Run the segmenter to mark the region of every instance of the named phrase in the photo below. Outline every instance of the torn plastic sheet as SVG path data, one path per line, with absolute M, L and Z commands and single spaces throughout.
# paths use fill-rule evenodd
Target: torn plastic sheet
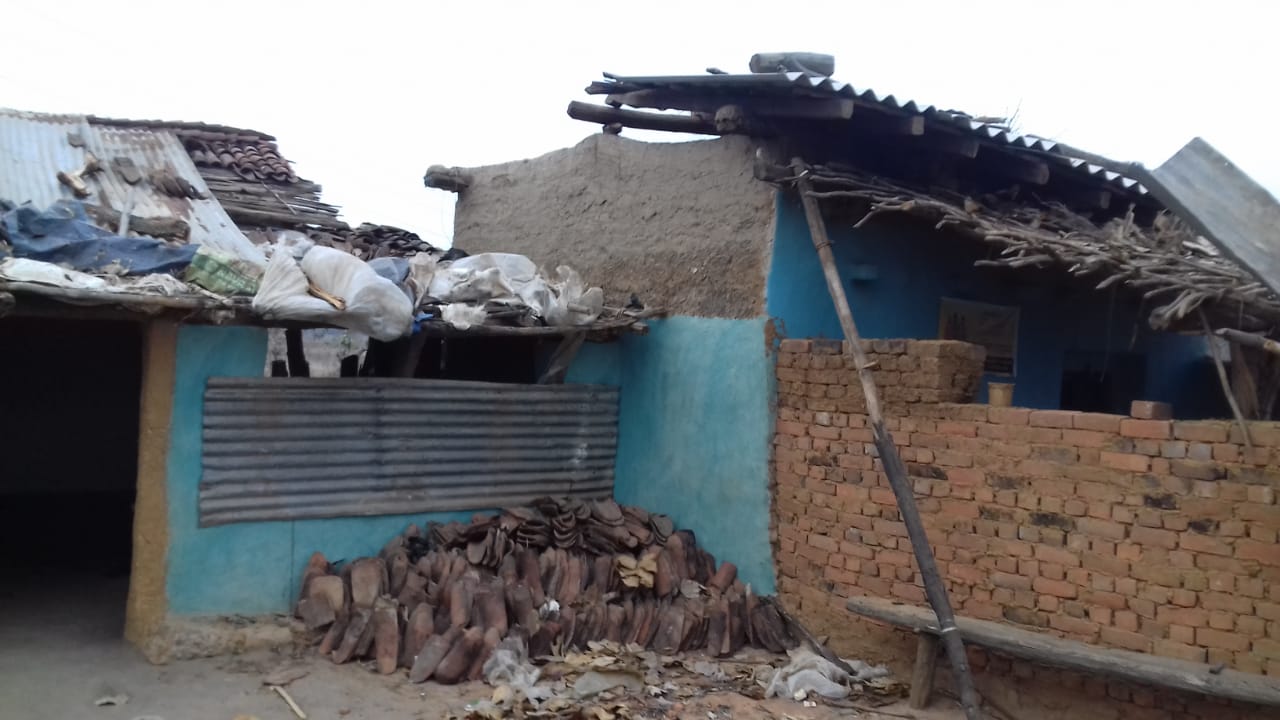
M 765 687 L 765 697 L 784 697 L 799 700 L 815 695 L 830 699 L 842 699 L 850 693 L 849 683 L 866 681 L 888 676 L 890 671 L 882 666 L 871 666 L 858 660 L 844 660 L 855 673 L 851 675 L 833 663 L 803 647 L 789 651 L 790 659 L 787 665 L 775 671 Z
M 198 294 L 213 298 L 219 297 L 203 291 L 167 274 L 155 274 L 135 277 L 97 276 L 61 267 L 50 263 L 20 258 L 0 259 L 0 279 L 4 280 L 107 293 L 129 293 L 171 296 Z
M 52 263 L 82 271 L 93 271 L 116 275 L 142 275 L 180 271 L 190 265 L 198 246 L 171 243 L 144 237 L 121 237 L 101 228 L 89 221 L 83 202 L 61 199 L 43 211 L 25 204 L 4 213 L 0 220 L 0 233 L 9 244 L 13 257 Z
M 586 288 L 578 274 L 567 266 L 559 266 L 553 275 L 544 275 L 527 256 L 509 253 L 483 253 L 459 259 L 434 269 L 427 286 L 426 296 L 444 305 L 461 304 L 482 308 L 489 302 L 529 308 L 548 325 L 561 326 L 584 325 L 593 322 L 603 310 L 603 291 L 599 288 Z M 424 273 L 414 272 L 415 278 Z

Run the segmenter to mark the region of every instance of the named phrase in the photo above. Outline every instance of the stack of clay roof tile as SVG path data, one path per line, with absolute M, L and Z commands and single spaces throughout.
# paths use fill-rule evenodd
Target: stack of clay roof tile
M 543 499 L 529 507 L 511 508 L 492 516 L 477 516 L 472 522 L 430 526 L 426 532 L 414 525 L 388 543 L 377 557 L 361 558 L 336 569 L 317 553 L 306 568 L 296 613 L 319 639 L 320 651 L 339 663 L 370 656 L 383 674 L 404 666 L 415 683 L 430 679 L 448 683 L 479 678 L 484 661 L 503 638 L 516 635 L 534 657 L 600 640 L 637 645 L 667 654 L 700 649 L 713 656 L 731 655 L 747 643 L 777 652 L 796 645 L 787 621 L 771 599 L 756 596 L 736 578 L 736 568 L 699 548 L 691 531 L 675 529 L 668 517 L 612 502 Z
M 178 134 L 192 159 L 198 167 L 203 166 L 221 167 L 232 171 L 241 178 L 251 181 L 265 181 L 277 183 L 292 183 L 298 180 L 289 164 L 279 153 L 275 143 L 259 136 L 215 133 L 207 131 L 179 131 Z

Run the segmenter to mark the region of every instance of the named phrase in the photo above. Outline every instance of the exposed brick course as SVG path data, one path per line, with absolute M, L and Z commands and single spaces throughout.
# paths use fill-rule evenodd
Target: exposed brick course
M 944 341 L 876 341 L 868 343 L 890 431 L 908 468 L 926 527 L 958 614 L 1003 621 L 1086 642 L 1200 662 L 1222 662 L 1241 671 L 1280 675 L 1280 457 L 1280 423 L 1251 423 L 1252 452 L 1246 452 L 1240 432 L 1228 422 L 1168 420 L 1158 408 L 1140 407 L 1143 417 L 969 405 L 981 374 L 981 350 L 963 343 Z M 826 612 L 854 594 L 924 602 L 912 552 L 873 444 L 857 377 L 839 343 L 784 339 L 778 358 L 778 416 L 774 446 L 776 555 L 781 595 L 804 616 L 820 605 Z

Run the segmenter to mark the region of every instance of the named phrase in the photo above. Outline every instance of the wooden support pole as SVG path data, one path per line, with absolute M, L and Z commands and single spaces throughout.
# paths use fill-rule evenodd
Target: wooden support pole
M 812 239 L 820 259 L 829 290 L 844 333 L 847 347 L 855 361 L 867 408 L 875 445 L 892 489 L 923 580 L 926 596 L 937 617 L 943 642 L 958 686 L 961 704 L 968 720 L 980 719 L 979 703 L 961 636 L 956 630 L 954 613 L 925 531 L 904 464 L 886 428 L 869 362 L 862 347 L 861 341 L 834 257 L 817 199 L 811 196 L 812 187 L 808 178 L 809 168 L 799 157 L 792 159 L 792 167 Z
M 939 641 L 937 636 L 926 632 L 922 632 L 917 634 L 917 647 L 911 679 L 908 703 L 912 709 L 922 709 L 927 706 L 932 692 L 937 662 L 937 653 Z
M 297 328 L 290 328 L 285 330 L 286 348 L 286 356 L 290 377 L 309 377 L 309 364 L 306 359 L 302 331 Z
M 1222 391 L 1242 434 L 1242 438 L 1247 449 L 1251 451 L 1253 447 L 1248 424 L 1232 390 L 1225 365 L 1218 352 L 1218 348 L 1212 337 L 1212 331 L 1203 308 L 1198 308 L 1198 313 L 1210 354 L 1214 362 Z
M 1280 355 L 1280 343 L 1264 336 L 1228 328 L 1222 328 L 1214 331 L 1214 334 L 1227 340 L 1248 347 L 1260 349 L 1270 353 Z

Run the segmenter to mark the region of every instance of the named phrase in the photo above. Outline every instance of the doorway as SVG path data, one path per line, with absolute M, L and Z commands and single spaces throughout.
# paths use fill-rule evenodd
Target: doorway
M 143 327 L 136 323 L 23 317 L 0 319 L 0 493 L 0 603 L 0 648 L 6 648 L 1 660 L 30 661 L 19 649 L 30 644 L 36 652 L 118 641 L 122 637 L 132 551 L 133 504 L 136 490 Z

